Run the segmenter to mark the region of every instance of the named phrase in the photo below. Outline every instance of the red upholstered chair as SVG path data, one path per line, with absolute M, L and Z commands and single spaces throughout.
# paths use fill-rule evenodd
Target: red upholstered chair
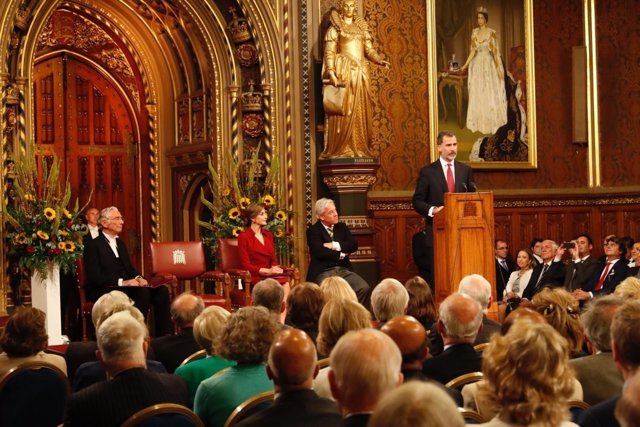
M 79 311 L 82 327 L 82 341 L 87 341 L 89 337 L 90 324 L 93 331 L 92 324 L 92 316 L 93 302 L 87 300 L 85 287 L 86 285 L 86 277 L 83 258 L 81 258 L 76 261 L 76 279 L 79 295 L 80 304 Z
M 165 280 L 173 276 L 174 289 L 182 290 L 184 286 L 178 286 L 178 282 L 186 280 L 196 281 L 196 294 L 203 298 L 206 306 L 218 305 L 228 309 L 232 308 L 229 294 L 230 280 L 229 276 L 226 272 L 206 270 L 205 252 L 202 241 L 191 241 L 185 242 L 176 241 L 172 242 L 151 242 L 150 247 L 152 266 L 152 275 L 150 282 Z M 204 282 L 214 282 L 215 294 L 204 294 Z
M 229 274 L 232 283 L 231 298 L 231 302 L 234 307 L 248 306 L 252 304 L 251 287 L 251 273 L 242 267 L 238 250 L 238 240 L 234 238 L 219 238 L 218 242 L 220 265 L 220 270 Z M 300 278 L 299 270 L 296 268 L 283 267 L 284 272 L 283 274 L 289 277 L 289 283 L 292 288 Z M 240 280 L 242 283 L 242 289 L 239 285 Z

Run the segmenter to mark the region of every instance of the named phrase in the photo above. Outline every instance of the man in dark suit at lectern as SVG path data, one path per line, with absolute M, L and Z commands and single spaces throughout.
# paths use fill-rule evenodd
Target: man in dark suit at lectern
M 460 192 L 477 191 L 471 167 L 455 160 L 457 153 L 457 139 L 454 133 L 449 131 L 441 131 L 437 138 L 437 146 L 439 154 L 439 159 L 421 169 L 413 199 L 413 208 L 425 218 L 425 244 L 424 249 L 429 267 L 426 272 L 427 277 L 422 276 L 429 284 L 435 291 L 434 276 L 433 232 L 432 227 L 434 214 L 443 209 L 444 201 L 444 193 L 449 192 Z

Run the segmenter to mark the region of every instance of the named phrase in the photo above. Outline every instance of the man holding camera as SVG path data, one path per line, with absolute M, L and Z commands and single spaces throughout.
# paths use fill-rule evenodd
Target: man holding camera
M 614 237 L 606 241 L 604 248 L 604 252 L 606 257 L 605 261 L 598 261 L 590 280 L 583 288 L 577 289 L 573 292 L 574 297 L 580 301 L 586 301 L 598 295 L 612 293 L 620 282 L 628 276 L 629 268 L 624 258 L 626 248 L 620 239 Z
M 591 252 L 593 248 L 593 242 L 592 238 L 589 234 L 583 233 L 578 235 L 575 239 L 570 242 L 565 242 L 563 246 L 567 247 L 568 251 L 572 258 L 567 264 L 565 272 L 565 277 L 564 286 L 570 293 L 577 289 L 581 289 L 585 287 L 593 277 L 598 261 L 595 257 L 591 256 Z

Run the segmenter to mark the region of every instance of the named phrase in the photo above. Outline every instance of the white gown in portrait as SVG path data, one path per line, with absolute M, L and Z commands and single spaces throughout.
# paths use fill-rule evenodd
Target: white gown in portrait
M 468 88 L 469 98 L 466 123 L 466 127 L 472 131 L 478 131 L 484 134 L 493 134 L 501 126 L 507 123 L 507 104 L 504 77 L 503 73 L 498 73 L 494 59 L 494 54 L 498 59 L 499 67 L 503 67 L 497 51 L 497 42 L 495 30 L 490 29 L 489 37 L 483 40 L 478 40 L 478 27 L 472 31 L 471 49 L 475 48 L 476 52 L 468 67 Z

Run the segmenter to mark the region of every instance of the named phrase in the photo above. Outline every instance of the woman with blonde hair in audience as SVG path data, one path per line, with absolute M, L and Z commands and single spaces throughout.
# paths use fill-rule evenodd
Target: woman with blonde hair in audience
M 483 367 L 484 381 L 478 387 L 478 393 L 497 413 L 496 417 L 481 426 L 513 426 L 536 425 L 552 427 L 568 427 L 577 425 L 569 421 L 570 415 L 567 404 L 573 393 L 575 377 L 572 369 L 569 364 L 569 353 L 567 342 L 550 325 L 532 322 L 526 319 L 518 319 L 505 335 L 495 335 L 484 353 Z
M 317 347 L 320 357 L 327 357 L 340 338 L 349 331 L 363 329 L 371 327 L 371 317 L 369 311 L 356 301 L 345 299 L 341 300 L 337 299 L 326 303 L 320 316 L 319 325 L 319 332 L 317 340 Z M 322 368 L 314 381 L 313 387 L 317 394 L 323 397 L 333 399 L 330 389 L 327 375 L 328 373 L 328 368 Z
M 632 276 L 623 280 L 614 290 L 614 294 L 624 299 L 640 300 L 640 278 Z
M 326 303 L 334 299 L 344 300 L 345 299 L 358 302 L 357 296 L 354 290 L 352 289 L 347 281 L 341 277 L 337 276 L 330 276 L 321 281 L 320 288 L 324 297 L 325 303 Z
M 265 364 L 272 341 L 278 329 L 276 318 L 264 307 L 252 307 L 242 307 L 230 316 L 227 323 L 214 341 L 214 347 L 217 355 L 228 360 L 237 362 L 237 364 L 216 375 L 201 382 L 196 392 L 194 403 L 194 411 L 201 419 L 207 427 L 222 427 L 231 413 L 236 407 L 247 399 L 261 392 L 273 390 L 273 384 L 266 374 Z
M 65 359 L 60 356 L 44 352 L 48 343 L 48 336 L 45 327 L 45 313 L 36 308 L 28 307 L 19 307 L 9 318 L 0 336 L 0 346 L 3 351 L 0 355 L 0 378 L 12 369 L 26 362 L 42 362 L 57 366 L 66 376 L 67 370 Z
M 579 303 L 569 292 L 562 288 L 545 288 L 534 296 L 532 300 L 532 305 L 534 309 L 544 316 L 548 323 L 568 341 L 572 358 L 582 356 L 582 349 L 584 337 L 584 329 L 579 316 L 580 312 Z
M 187 383 L 189 391 L 189 401 L 190 407 L 193 407 L 195 395 L 198 387 L 202 381 L 210 377 L 214 374 L 228 367 L 236 365 L 235 362 L 216 356 L 213 343 L 218 337 L 227 323 L 230 313 L 225 309 L 216 305 L 205 308 L 195 319 L 193 325 L 193 332 L 194 338 L 200 347 L 206 351 L 206 357 L 201 359 L 195 360 L 180 366 L 175 370 L 175 374 L 183 378 Z
M 432 291 L 425 280 L 419 276 L 414 276 L 408 280 L 404 285 L 409 295 L 409 299 L 406 314 L 413 317 L 422 324 L 426 331 L 429 331 L 434 325 L 437 319 L 437 313 Z

